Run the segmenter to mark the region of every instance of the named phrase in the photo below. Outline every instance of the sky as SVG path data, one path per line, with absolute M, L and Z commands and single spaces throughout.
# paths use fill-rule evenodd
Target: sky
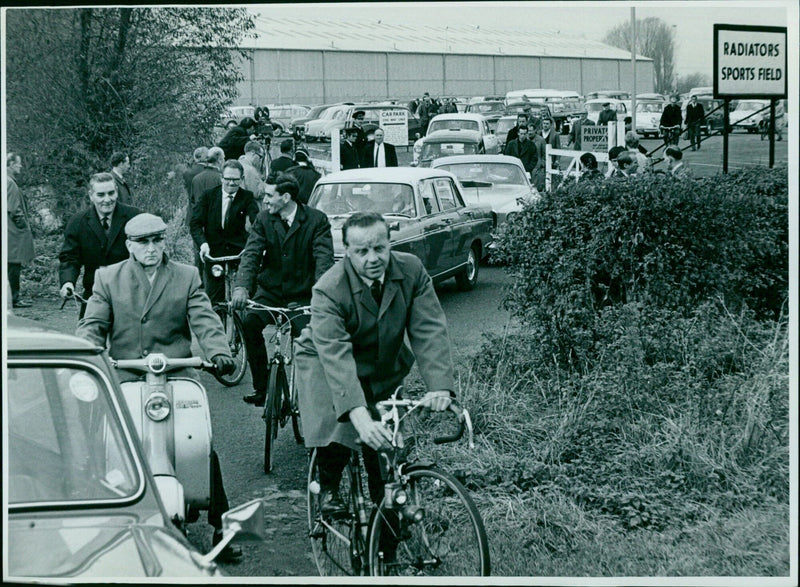
M 410 24 L 419 23 L 443 28 L 448 24 L 489 26 L 499 28 L 561 31 L 565 34 L 601 41 L 608 30 L 621 23 L 631 23 L 631 7 L 635 8 L 637 20 L 656 16 L 675 28 L 676 52 L 676 72 L 680 77 L 697 72 L 711 76 L 713 53 L 713 23 L 788 26 L 787 7 L 792 5 L 787 1 L 769 1 L 737 0 L 722 2 L 693 1 L 587 2 L 572 1 L 552 2 L 395 2 L 276 4 L 249 7 L 264 17 L 284 17 L 339 20 L 343 19 L 382 20 L 387 23 Z

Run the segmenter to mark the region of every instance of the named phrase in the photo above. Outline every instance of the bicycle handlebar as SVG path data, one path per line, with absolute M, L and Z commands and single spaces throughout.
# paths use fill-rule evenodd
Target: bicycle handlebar
M 117 360 L 110 357 L 110 362 L 115 368 L 124 369 L 145 373 L 149 372 L 157 374 L 164 373 L 184 368 L 198 368 L 207 370 L 211 370 L 215 369 L 214 364 L 199 357 L 179 358 L 169 358 L 160 353 L 153 353 L 148 356 L 140 359 Z
M 452 400 L 448 408 L 456 417 L 458 421 L 459 427 L 457 432 L 453 434 L 434 438 L 433 441 L 436 444 L 441 444 L 453 442 L 460 440 L 463 436 L 465 429 L 468 433 L 468 444 L 470 449 L 474 449 L 473 427 L 470 415 L 467 409 L 462 407 Z M 376 407 L 389 409 L 399 407 L 408 407 L 409 411 L 421 406 L 426 406 L 419 400 L 390 398 L 376 403 Z
M 213 257 L 207 254 L 204 258 L 210 262 L 216 262 L 221 263 L 233 261 L 240 260 L 244 251 L 242 250 L 239 254 L 231 256 Z
M 311 306 L 309 305 L 304 306 L 294 303 L 287 304 L 287 307 L 274 307 L 261 304 L 250 299 L 248 299 L 246 305 L 247 309 L 263 310 L 286 315 L 297 312 L 308 315 L 311 313 Z

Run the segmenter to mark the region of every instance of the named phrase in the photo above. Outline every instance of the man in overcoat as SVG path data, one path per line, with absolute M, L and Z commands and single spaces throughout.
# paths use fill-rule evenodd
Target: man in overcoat
M 191 234 L 202 261 L 208 255 L 215 257 L 237 255 L 242 251 L 247 239 L 246 223 L 254 223 L 259 210 L 253 193 L 240 187 L 245 173 L 242 164 L 236 160 L 229 160 L 224 163 L 221 176 L 222 184 L 203 193 L 195 204 L 190 225 Z M 225 301 L 225 281 L 223 276 L 215 277 L 211 272 L 212 263 L 204 262 L 204 275 L 206 291 L 213 305 Z
M 159 216 L 143 213 L 136 216 L 125 225 L 126 243 L 130 256 L 127 260 L 96 270 L 93 294 L 89 299 L 84 317 L 80 320 L 75 334 L 104 348 L 109 339 L 109 355 L 116 359 L 138 359 L 153 353 L 162 353 L 171 359 L 192 357 L 191 345 L 193 332 L 202 351 L 222 373 L 232 372 L 234 365 L 220 319 L 213 310 L 206 294 L 201 291 L 199 275 L 196 268 L 169 260 L 165 252 L 166 225 Z M 211 461 L 212 487 L 208 521 L 214 528 L 212 542 L 215 546 L 222 538 L 221 515 L 229 508 L 217 455 L 212 450 Z M 242 556 L 240 548 L 229 546 L 216 559 L 233 563 Z M 119 371 L 120 380 L 138 379 L 138 374 Z M 174 372 L 179 375 L 194 377 L 193 369 Z
M 428 391 L 423 400 L 433 410 L 447 409 L 454 394 L 453 364 L 445 317 L 429 276 L 420 260 L 412 254 L 390 251 L 388 225 L 378 213 L 360 212 L 348 217 L 342 228 L 347 255 L 323 276 L 313 288 L 310 325 L 297 341 L 295 355 L 300 407 L 306 446 L 318 448 L 323 513 L 334 513 L 343 507 L 335 491 L 350 450 L 357 450 L 356 439 L 361 439 L 370 495 L 379 504 L 383 486 L 378 468 L 377 450 L 389 447 L 390 434 L 373 416 L 374 403 L 389 397 L 403 381 L 416 359 Z M 404 343 L 406 333 L 412 348 Z
M 320 276 L 334 264 L 333 245 L 330 224 L 325 214 L 298 201 L 299 185 L 293 176 L 284 173 L 278 176 L 276 184 L 267 183 L 264 187 L 264 208 L 258 215 L 249 235 L 240 264 L 232 299 L 233 308 L 243 310 L 248 297 L 259 303 L 276 307 L 285 307 L 292 302 L 306 306 L 311 298 L 311 288 Z M 254 391 L 243 398 L 245 402 L 259 406 L 264 406 L 270 367 L 262 330 L 272 320 L 268 313 L 251 311 L 246 314 L 243 322 L 248 361 L 251 369 Z M 297 337 L 308 319 L 308 316 L 300 316 L 292 320 L 292 332 Z
M 355 127 L 349 127 L 344 130 L 344 140 L 341 144 L 340 151 L 340 165 L 342 170 L 356 169 L 360 167 L 360 154 L 355 145 L 359 130 Z
M 119 203 L 130 204 L 132 201 L 132 196 L 130 186 L 124 176 L 130 171 L 131 165 L 129 154 L 122 152 L 114 152 L 111 158 L 111 168 L 110 172 L 116 184 Z
M 13 308 L 25 308 L 31 306 L 31 302 L 20 298 L 20 282 L 22 266 L 34 259 L 34 247 L 30 221 L 30 215 L 26 198 L 17 185 L 16 180 L 22 168 L 22 159 L 17 153 L 9 152 L 7 156 L 7 223 L 8 231 L 7 268 Z
M 124 227 L 129 220 L 142 212 L 138 209 L 118 202 L 118 194 L 115 181 L 110 173 L 97 173 L 89 179 L 89 195 L 90 205 L 84 210 L 73 215 L 66 225 L 64 239 L 59 255 L 59 276 L 61 297 L 67 298 L 75 292 L 75 284 L 83 267 L 83 296 L 86 300 L 91 296 L 96 270 L 100 267 L 117 263 L 128 258 L 129 254 L 125 241 Z M 85 306 L 81 305 L 79 317 L 82 318 L 85 312 Z
M 506 155 L 518 158 L 533 182 L 533 176 L 538 164 L 539 156 L 539 151 L 536 145 L 529 137 L 529 131 L 527 125 L 519 125 L 518 132 L 518 138 L 511 141 L 506 145 L 505 152 Z
M 398 161 L 395 146 L 384 141 L 385 134 L 383 128 L 377 128 L 374 132 L 374 139 L 367 142 L 362 154 L 361 168 L 378 167 L 398 167 Z

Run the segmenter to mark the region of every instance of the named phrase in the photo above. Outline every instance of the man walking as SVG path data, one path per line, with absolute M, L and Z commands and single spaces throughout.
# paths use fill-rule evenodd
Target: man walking
M 32 261 L 35 256 L 28 204 L 25 196 L 18 187 L 16 180 L 22 169 L 22 161 L 20 155 L 9 151 L 7 158 L 7 221 L 8 231 L 7 268 L 13 308 L 24 308 L 31 307 L 32 303 L 20 297 L 20 283 L 22 266 Z
M 130 204 L 132 201 L 130 186 L 124 176 L 130 169 L 131 165 L 129 155 L 123 152 L 116 152 L 112 154 L 111 161 L 112 168 L 110 172 L 115 182 L 119 201 L 124 204 Z
M 396 151 L 394 145 L 389 144 L 384 142 L 384 130 L 379 128 L 374 131 L 374 139 L 368 142 L 362 154 L 361 168 L 376 167 L 398 167 Z
M 298 195 L 297 199 L 299 203 L 307 204 L 314 188 L 321 175 L 315 168 L 306 150 L 301 148 L 295 152 L 295 159 L 296 165 L 288 169 L 286 173 L 291 175 L 297 180 L 299 187 Z
M 244 170 L 244 177 L 241 185 L 244 189 L 253 193 L 257 194 L 264 179 L 262 170 L 265 152 L 263 146 L 258 141 L 249 141 L 245 146 L 245 153 L 238 159 Z
M 96 269 L 120 262 L 130 257 L 125 242 L 124 227 L 129 220 L 142 212 L 137 208 L 119 203 L 116 183 L 111 173 L 97 173 L 89 179 L 89 197 L 90 205 L 84 210 L 75 214 L 68 222 L 65 231 L 64 239 L 59 255 L 59 270 L 60 294 L 64 299 L 74 295 L 77 278 L 83 268 L 83 298 L 88 299 L 92 294 Z M 81 305 L 79 318 L 83 317 L 86 309 L 85 305 Z
M 341 144 L 340 149 L 340 166 L 342 170 L 355 169 L 360 167 L 360 156 L 355 144 L 358 133 L 357 127 L 349 127 L 344 130 L 344 140 Z
M 686 109 L 686 118 L 687 132 L 690 142 L 692 151 L 699 150 L 701 146 L 701 140 L 700 136 L 702 123 L 705 117 L 704 106 L 698 102 L 696 95 L 692 95 Z
M 264 209 L 258 215 L 249 235 L 241 261 L 232 298 L 234 310 L 243 310 L 250 294 L 255 289 L 254 301 L 270 306 L 285 307 L 292 302 L 307 306 L 311 297 L 311 288 L 318 278 L 334 264 L 333 247 L 330 224 L 325 214 L 298 201 L 299 186 L 294 178 L 286 174 L 278 175 L 277 184 L 267 183 L 264 187 Z M 270 367 L 262 331 L 272 318 L 268 313 L 249 311 L 244 318 L 244 334 L 254 389 L 253 393 L 244 397 L 244 401 L 259 406 L 264 406 Z M 292 321 L 292 332 L 297 337 L 309 317 L 301 315 Z
M 221 168 L 224 161 L 224 151 L 219 147 L 211 147 L 208 151 L 203 170 L 196 175 L 192 181 L 190 204 L 186 216 L 186 226 L 191 234 L 191 222 L 194 209 L 201 196 L 206 192 L 221 185 Z M 200 273 L 201 277 L 204 275 L 204 266 L 200 258 L 198 245 L 193 242 L 195 265 Z
M 517 113 L 517 120 L 515 126 L 511 128 L 508 132 L 506 136 L 504 151 L 505 154 L 509 154 L 507 152 L 508 145 L 513 141 L 518 139 L 519 135 L 519 129 L 522 125 L 528 128 L 528 118 L 526 114 L 522 113 Z
M 208 256 L 216 257 L 237 255 L 243 250 L 247 239 L 246 222 L 254 223 L 259 210 L 253 193 L 240 187 L 245 173 L 240 161 L 229 160 L 224 163 L 222 170 L 222 184 L 207 191 L 200 196 L 193 211 L 190 227 L 192 237 L 198 248 L 200 257 L 204 264 L 205 289 L 212 306 L 225 301 L 225 276 L 214 276 L 211 272 L 212 263 L 203 260 Z
M 533 182 L 533 175 L 537 166 L 539 157 L 538 150 L 534 142 L 529 139 L 528 132 L 529 130 L 527 124 L 521 124 L 518 129 L 518 138 L 513 140 L 506 145 L 505 154 L 517 158 L 522 162 L 523 166 Z
M 280 156 L 273 160 L 270 166 L 269 175 L 275 176 L 279 173 L 285 171 L 294 165 L 293 155 L 294 147 L 294 140 L 290 138 L 282 141 L 280 145 Z

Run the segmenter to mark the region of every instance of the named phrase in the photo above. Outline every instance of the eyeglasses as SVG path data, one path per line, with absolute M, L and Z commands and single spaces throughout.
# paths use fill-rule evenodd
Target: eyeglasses
M 225 177 L 223 176 L 222 180 L 233 183 L 238 182 L 242 180 L 242 177 L 238 177 L 234 178 L 230 177 Z
M 135 239 L 129 239 L 133 242 L 146 246 L 152 244 L 160 244 L 164 242 L 166 238 L 162 235 L 158 235 L 160 236 L 147 237 Z

